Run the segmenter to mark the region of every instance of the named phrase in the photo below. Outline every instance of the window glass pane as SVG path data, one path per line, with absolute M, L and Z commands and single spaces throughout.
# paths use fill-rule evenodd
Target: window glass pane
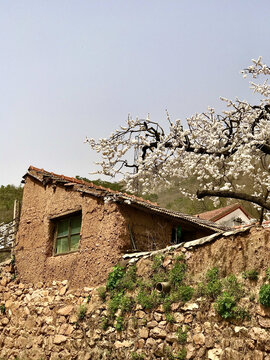
M 65 238 L 57 239 L 56 253 L 58 253 L 56 254 L 68 252 L 69 251 L 68 242 L 68 237 L 63 237 Z
M 65 236 L 68 235 L 68 228 L 69 220 L 67 219 L 65 219 L 58 222 L 58 232 L 57 237 Z
M 77 235 L 73 235 L 71 236 L 70 251 L 72 251 L 77 250 L 79 245 L 80 236 L 79 234 Z
M 74 217 L 70 219 L 71 221 L 71 234 L 78 234 L 80 233 L 81 225 L 81 216 L 77 216 L 75 217 Z

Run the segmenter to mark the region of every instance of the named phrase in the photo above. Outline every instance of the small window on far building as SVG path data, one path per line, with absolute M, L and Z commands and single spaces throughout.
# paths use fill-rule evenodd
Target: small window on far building
M 81 214 L 74 215 L 54 220 L 56 227 L 54 251 L 55 255 L 60 254 L 72 252 L 77 250 L 79 245 L 81 226 Z

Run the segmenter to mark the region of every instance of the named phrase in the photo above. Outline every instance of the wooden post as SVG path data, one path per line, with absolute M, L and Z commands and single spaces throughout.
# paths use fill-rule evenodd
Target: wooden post
M 14 253 L 15 245 L 16 236 L 18 228 L 20 216 L 20 204 L 19 200 L 16 199 L 14 202 L 13 217 L 12 234 L 11 255 L 12 254 Z

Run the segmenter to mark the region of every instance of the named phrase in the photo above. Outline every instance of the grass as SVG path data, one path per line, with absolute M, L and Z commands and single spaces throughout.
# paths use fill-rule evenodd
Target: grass
M 77 316 L 78 316 L 78 321 L 82 321 L 85 317 L 87 309 L 88 308 L 84 305 L 81 305 L 79 308 Z
M 177 330 L 176 335 L 177 333 L 178 343 L 183 345 L 186 344 L 187 340 L 187 329 L 183 331 L 182 327 L 179 327 Z
M 244 279 L 252 280 L 256 281 L 258 280 L 258 276 L 259 274 L 257 270 L 255 269 L 252 269 L 244 271 L 242 275 Z

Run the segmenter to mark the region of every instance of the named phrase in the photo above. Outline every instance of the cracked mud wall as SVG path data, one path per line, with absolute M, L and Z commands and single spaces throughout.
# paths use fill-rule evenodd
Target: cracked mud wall
M 28 282 L 48 281 L 68 279 L 73 287 L 98 284 L 103 281 L 113 265 L 118 262 L 123 252 L 131 247 L 124 226 L 124 219 L 118 210 L 116 204 L 106 204 L 101 200 L 89 196 L 83 197 L 78 193 L 59 187 L 54 188 L 50 186 L 44 187 L 37 182 L 27 179 L 25 187 L 21 217 L 16 244 L 16 259 L 18 266 L 18 273 L 22 280 Z M 81 237 L 78 251 L 73 253 L 53 256 L 53 238 L 51 217 L 63 214 L 68 211 L 76 211 L 79 207 L 82 212 L 82 218 Z
M 119 205 L 115 203 L 106 203 L 101 199 L 90 196 L 82 196 L 76 191 L 69 190 L 63 187 L 50 185 L 45 186 L 28 177 L 25 184 L 22 210 L 15 250 L 18 273 L 22 281 L 35 283 L 39 281 L 47 282 L 68 279 L 72 287 L 90 286 L 102 283 L 111 269 L 121 258 L 124 253 L 132 249 L 130 234 L 131 229 L 138 249 L 142 251 L 158 249 L 170 245 L 172 222 L 157 215 L 153 215 L 126 205 Z M 54 238 L 52 217 L 56 217 L 69 212 L 76 212 L 79 208 L 82 213 L 81 237 L 78 251 L 67 254 L 53 256 L 53 248 Z

